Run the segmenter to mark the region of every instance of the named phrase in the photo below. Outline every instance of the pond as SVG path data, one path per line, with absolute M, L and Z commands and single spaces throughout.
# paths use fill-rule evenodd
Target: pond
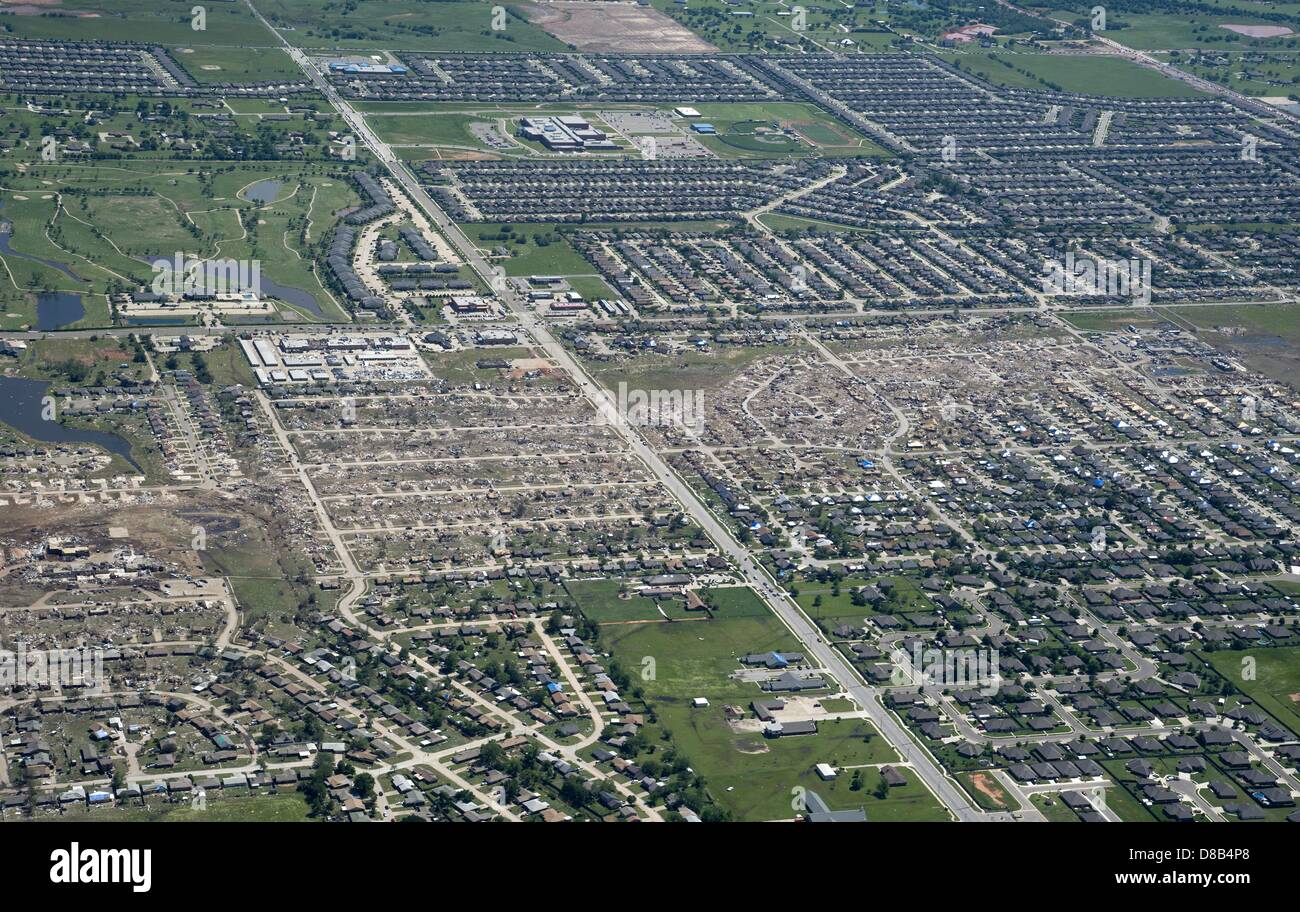
M 241 198 L 251 202 L 266 204 L 274 202 L 279 195 L 282 185 L 281 181 L 273 179 L 264 179 L 256 182 L 248 186 L 241 194 Z
M 81 295 L 67 292 L 48 292 L 37 294 L 37 329 L 42 331 L 57 330 L 81 320 L 86 315 Z
M 298 306 L 319 318 L 324 319 L 325 315 L 323 310 L 313 295 L 303 289 L 278 284 L 263 274 L 260 278 L 262 293 L 264 297 L 273 298 Z
M 48 381 L 11 377 L 0 377 L 0 421 L 37 441 L 60 444 L 93 444 L 122 457 L 139 472 L 144 472 L 132 457 L 130 443 L 119 435 L 103 431 L 73 427 L 43 417 L 44 405 L 43 400 L 50 385 Z

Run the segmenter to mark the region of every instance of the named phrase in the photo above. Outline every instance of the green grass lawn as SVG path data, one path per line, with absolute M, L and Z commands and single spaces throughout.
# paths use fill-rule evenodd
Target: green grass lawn
M 1212 666 L 1236 687 L 1245 693 L 1262 708 L 1294 732 L 1300 733 L 1300 647 L 1254 649 L 1239 651 L 1218 651 L 1205 656 Z M 1253 658 L 1255 662 L 1255 677 L 1252 681 L 1243 678 L 1243 658 Z
M 622 621 L 662 620 L 654 599 L 633 595 L 625 599 L 618 597 L 623 584 L 618 579 L 602 580 L 571 580 L 564 584 L 579 610 L 592 621 L 599 623 Z
M 846 713 L 855 711 L 857 707 L 853 700 L 845 698 L 828 698 L 820 701 L 823 709 L 830 713 Z
M 728 677 L 740 668 L 738 658 L 748 653 L 799 649 L 798 643 L 774 615 L 754 608 L 757 598 L 745 589 L 724 593 L 717 619 L 701 622 L 606 625 L 601 637 L 624 669 L 641 670 L 645 656 L 654 657 L 654 679 L 638 682 L 658 722 L 702 777 L 715 801 L 739 820 L 787 819 L 795 815 L 791 805 L 796 788 L 813 788 L 834 808 L 865 806 L 871 819 L 942 819 L 943 812 L 921 786 L 913 783 L 890 794 L 888 800 L 873 799 L 874 773 L 866 771 L 866 787 L 859 792 L 849 789 L 851 772 L 828 784 L 816 777 L 812 767 L 818 762 L 849 766 L 896 761 L 896 755 L 865 720 L 821 721 L 816 735 L 769 740 L 758 731 L 734 727 L 724 715 L 727 704 L 745 709 L 763 694 L 757 686 Z M 706 697 L 709 707 L 693 708 L 694 697 Z
M 849 577 L 841 580 L 838 596 L 833 594 L 835 589 L 833 584 L 801 579 L 794 584 L 799 593 L 796 600 L 810 617 L 826 620 L 840 619 L 859 620 L 873 614 L 885 614 L 914 611 L 931 611 L 935 607 L 914 581 L 906 577 Z M 852 603 L 852 590 L 865 585 L 878 585 L 882 579 L 894 582 L 895 588 L 893 595 L 880 591 L 888 597 L 873 608 L 869 605 L 857 606 Z M 821 605 L 814 605 L 819 596 Z
M 1239 357 L 1250 367 L 1266 375 L 1300 388 L 1300 304 L 1244 304 L 1233 305 L 1178 308 L 1162 308 L 1161 312 L 1172 314 L 1182 325 L 1190 324 L 1200 328 L 1199 337 L 1205 342 Z
M 401 145 L 458 146 L 485 149 L 488 148 L 468 130 L 473 123 L 489 124 L 493 118 L 471 114 L 449 111 L 439 111 L 435 113 L 407 114 L 371 114 L 367 116 L 368 123 L 386 143 Z
M 101 371 L 106 374 L 123 372 L 137 380 L 143 380 L 148 374 L 147 364 L 134 362 L 132 349 L 125 341 L 115 338 L 70 338 L 50 337 L 31 342 L 26 353 L 19 359 L 20 372 L 22 376 L 53 381 L 56 385 L 70 384 L 71 376 L 67 368 L 74 364 L 85 371 L 85 383 L 91 383 Z
M 941 55 L 972 73 L 997 84 L 1015 87 L 1041 88 L 1049 85 L 1068 92 L 1138 98 L 1161 97 L 1193 97 L 1203 94 L 1183 82 L 1166 77 L 1155 71 L 1124 60 L 1100 56 L 1071 56 L 971 49 L 973 50 L 946 52 Z
M 1044 814 L 1049 822 L 1061 822 L 1066 823 L 1079 822 L 1079 818 L 1071 809 L 1064 805 L 1059 796 L 1054 793 L 1038 793 L 1030 796 L 1030 800 L 1034 807 Z
M 791 155 L 823 154 L 829 156 L 858 156 L 889 157 L 893 154 L 812 105 L 794 102 L 765 102 L 713 103 L 704 102 L 694 105 L 701 113 L 700 121 L 711 123 L 717 130 L 716 136 L 696 136 L 703 144 L 724 157 L 787 157 Z M 789 128 L 803 136 L 807 142 L 777 134 L 763 135 L 764 128 Z
M 1165 12 L 1136 12 L 1107 5 L 1108 22 L 1105 37 L 1130 47 L 1143 50 L 1192 48 L 1199 47 L 1211 50 L 1250 49 L 1271 50 L 1285 47 L 1295 36 L 1262 39 L 1254 39 L 1222 28 L 1222 24 L 1253 25 L 1284 25 L 1296 30 L 1300 23 L 1295 4 L 1270 5 L 1269 12 L 1286 14 L 1287 20 L 1279 23 L 1250 15 L 1249 5 L 1238 2 L 1215 4 L 1211 1 L 1206 6 L 1220 5 L 1224 11 L 1218 12 L 1198 8 Z M 1081 19 L 1087 19 L 1093 2 L 1078 2 L 1053 9 L 1049 14 L 1054 18 L 1072 22 Z
M 487 357 L 509 360 L 530 357 L 532 353 L 529 349 L 522 347 L 501 347 L 488 352 L 476 349 L 451 353 L 425 352 L 424 357 L 434 376 L 458 384 L 490 379 L 496 377 L 498 372 L 494 369 L 481 369 L 476 366 L 476 362 Z
M 95 14 L 91 16 L 4 16 L 4 22 L 11 36 L 34 38 L 61 38 L 90 41 L 149 42 L 172 46 L 272 47 L 275 42 L 244 3 L 219 3 L 199 4 L 160 0 L 79 0 L 75 5 L 61 4 L 62 9 Z M 197 5 L 205 6 L 205 18 L 199 22 L 190 10 Z
M 510 257 L 502 259 L 493 258 L 494 264 L 502 265 L 509 276 L 546 275 L 594 275 L 596 270 L 565 238 L 554 226 L 535 224 L 463 223 L 459 226 L 470 239 L 490 253 L 501 247 L 509 249 Z
M 829 221 L 805 218 L 769 212 L 758 217 L 758 221 L 777 232 L 796 231 L 801 232 L 811 228 L 817 228 L 825 230 L 848 231 L 858 231 L 862 229 Z
M 735 586 L 709 589 L 705 597 L 712 607 L 714 617 L 722 619 L 735 618 L 768 618 L 772 616 L 770 610 L 752 589 L 746 586 Z
M 247 387 L 255 387 L 257 383 L 256 377 L 238 344 L 223 344 L 208 352 L 203 353 L 203 358 L 213 379 L 213 384 L 217 389 L 234 384 L 241 384 Z M 189 354 L 179 354 L 178 360 L 182 368 L 193 370 L 194 356 Z
M 305 78 L 301 70 L 281 48 L 231 47 L 207 47 L 199 46 L 173 50 L 173 57 L 200 83 L 299 81 Z
M 1147 328 L 1159 322 L 1149 311 L 1141 312 L 1119 310 L 1121 311 L 1081 311 L 1062 313 L 1060 318 L 1081 331 L 1119 332 L 1129 325 Z
M 133 806 L 107 807 L 64 814 L 55 819 L 64 822 L 255 822 L 264 823 L 309 821 L 309 809 L 304 799 L 295 792 L 285 792 L 272 795 L 218 796 L 210 797 L 204 810 L 195 809 L 187 802 L 171 804 L 154 800 L 146 807 Z
M 591 301 L 606 299 L 617 299 L 621 297 L 600 277 L 593 275 L 591 276 L 569 276 L 568 281 L 571 289 L 583 296 L 584 300 Z
M 359 11 L 353 3 L 313 0 L 258 0 L 258 7 L 277 28 L 285 27 L 284 36 L 299 47 L 324 48 L 373 51 L 377 47 L 431 51 L 516 53 L 533 50 L 564 51 L 567 46 L 535 26 L 507 4 L 510 13 L 504 30 L 495 31 L 491 28 L 493 4 L 471 0 L 445 0 L 434 5 L 414 0 L 368 0 Z

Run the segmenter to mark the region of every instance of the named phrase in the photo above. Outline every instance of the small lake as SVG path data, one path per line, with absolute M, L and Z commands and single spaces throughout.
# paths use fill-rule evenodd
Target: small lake
M 57 330 L 81 320 L 86 314 L 81 294 L 65 292 L 37 293 L 37 329 L 42 331 Z
M 262 294 L 266 297 L 275 298 L 300 307 L 319 318 L 324 319 L 325 314 L 315 297 L 305 290 L 294 287 L 281 285 L 273 281 L 263 274 L 260 278 Z
M 67 426 L 57 421 L 47 421 L 42 417 L 44 396 L 51 383 L 47 381 L 10 377 L 0 377 L 0 421 L 38 441 L 60 444 L 93 444 L 122 457 L 138 471 L 144 472 L 131 456 L 129 443 L 119 435 L 102 431 Z
M 265 179 L 254 183 L 248 186 L 240 196 L 247 201 L 264 204 L 272 203 L 278 198 L 282 185 L 281 181 L 273 179 Z

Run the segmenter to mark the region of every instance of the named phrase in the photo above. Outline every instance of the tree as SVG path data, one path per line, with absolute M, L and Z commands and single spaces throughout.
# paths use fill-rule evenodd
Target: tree
M 482 764 L 489 768 L 495 768 L 500 766 L 505 758 L 505 753 L 498 742 L 490 741 L 483 745 L 480 751 L 480 760 Z
M 358 795 L 364 799 L 368 799 L 373 798 L 375 794 L 374 787 L 374 780 L 372 775 L 366 772 L 361 772 L 354 780 L 353 786 Z

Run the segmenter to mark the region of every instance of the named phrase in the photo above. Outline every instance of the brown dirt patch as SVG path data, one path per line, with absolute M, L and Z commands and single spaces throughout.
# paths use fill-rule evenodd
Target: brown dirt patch
M 971 782 L 974 788 L 1000 807 L 1007 807 L 1005 792 L 1001 789 L 991 777 L 984 773 L 974 773 L 971 777 Z
M 660 11 L 633 3 L 597 2 L 590 0 L 557 0 L 544 5 L 524 4 L 519 7 L 531 22 L 560 40 L 581 50 L 626 53 L 669 53 L 690 54 L 715 52 L 717 48 Z
M 1290 27 L 1274 25 L 1256 25 L 1220 24 L 1222 28 L 1250 38 L 1269 38 L 1289 36 L 1293 33 Z

